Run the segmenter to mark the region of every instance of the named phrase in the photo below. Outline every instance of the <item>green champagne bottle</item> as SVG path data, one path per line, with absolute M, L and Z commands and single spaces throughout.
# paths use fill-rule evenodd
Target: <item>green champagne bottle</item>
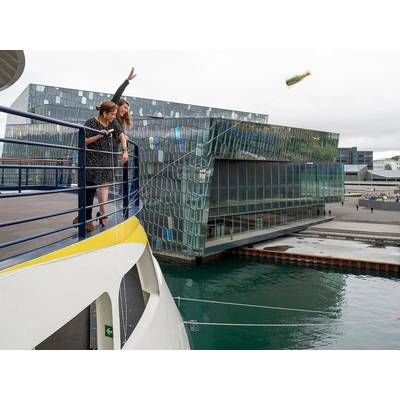
M 296 75 L 286 80 L 286 84 L 287 86 L 291 86 L 299 82 L 305 78 L 306 77 L 310 75 L 311 75 L 311 73 L 310 71 L 306 71 L 305 73 L 298 75 Z

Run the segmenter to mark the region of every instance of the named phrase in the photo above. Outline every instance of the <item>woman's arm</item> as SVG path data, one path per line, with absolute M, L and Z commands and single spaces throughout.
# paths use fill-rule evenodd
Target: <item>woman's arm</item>
M 121 145 L 122 149 L 122 153 L 121 164 L 125 164 L 128 160 L 128 156 L 127 141 L 126 136 L 124 132 L 122 132 L 119 134 L 119 138 Z
M 130 82 L 129 81 L 133 79 L 137 75 L 135 74 L 134 73 L 134 67 L 133 67 L 128 77 L 117 90 L 113 96 L 111 100 L 113 102 L 116 104 L 118 103 L 124 91 Z
M 99 134 L 88 138 L 85 138 L 85 144 L 87 145 L 94 142 L 103 137 L 103 135 Z

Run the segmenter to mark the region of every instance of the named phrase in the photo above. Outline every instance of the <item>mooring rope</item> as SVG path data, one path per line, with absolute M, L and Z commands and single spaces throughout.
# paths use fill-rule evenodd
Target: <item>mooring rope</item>
M 217 326 L 255 327 L 294 327 L 317 326 L 346 325 L 368 324 L 376 322 L 382 322 L 387 321 L 400 320 L 399 316 L 395 317 L 362 321 L 350 321 L 322 323 L 302 323 L 286 324 L 276 323 L 272 324 L 264 323 L 235 323 L 213 322 L 203 322 L 195 320 L 183 321 L 184 324 L 188 324 L 192 326 L 200 325 Z M 292 308 L 263 305 L 228 302 L 183 297 L 175 296 L 174 299 L 178 300 L 178 308 L 180 305 L 181 301 L 188 301 L 205 303 L 216 304 L 245 307 L 269 309 L 289 311 L 300 312 L 304 312 L 324 314 L 337 315 L 337 312 L 322 311 L 316 310 Z
M 305 323 L 283 324 L 269 324 L 247 323 L 230 323 L 208 322 L 200 322 L 196 320 L 187 321 L 183 321 L 184 324 L 195 325 L 223 326 L 248 327 L 295 327 L 318 326 L 325 326 L 346 325 L 369 324 L 375 322 L 380 322 L 399 319 L 397 318 L 391 318 L 387 319 L 380 319 L 364 321 L 335 322 L 331 323 Z
M 241 303 L 227 302 L 212 300 L 208 300 L 176 296 L 174 299 L 177 299 L 180 306 L 180 301 L 186 301 L 199 302 L 215 304 L 221 304 L 226 305 L 246 307 L 257 308 L 272 309 L 288 311 L 302 312 L 317 313 L 324 314 L 337 315 L 337 312 L 328 311 L 324 311 L 304 309 L 292 308 L 280 307 L 265 305 L 247 304 Z

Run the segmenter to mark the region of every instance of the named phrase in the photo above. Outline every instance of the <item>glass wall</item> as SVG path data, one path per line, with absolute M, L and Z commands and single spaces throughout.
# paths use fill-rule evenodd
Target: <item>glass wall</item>
M 209 118 L 182 118 L 180 119 L 157 119 L 137 121 L 133 130 L 129 133 L 140 149 L 140 171 L 142 194 L 144 205 L 141 217 L 154 251 L 181 254 L 189 256 L 202 255 L 205 243 L 206 207 L 213 158 L 207 154 L 207 143 L 209 136 Z
M 321 204 L 304 207 L 287 208 L 248 214 L 239 214 L 215 217 L 210 217 L 207 224 L 207 240 L 212 240 L 237 234 L 266 229 L 287 224 L 304 219 L 312 218 L 316 218 L 323 215 L 325 207 Z
M 340 184 L 341 167 L 333 162 L 329 163 L 298 163 L 269 161 L 231 160 L 215 159 L 210 195 L 207 239 L 230 235 L 232 229 L 234 234 L 247 231 L 268 228 L 272 226 L 285 224 L 297 220 L 322 216 L 325 202 L 336 201 L 341 201 L 343 194 L 343 188 Z

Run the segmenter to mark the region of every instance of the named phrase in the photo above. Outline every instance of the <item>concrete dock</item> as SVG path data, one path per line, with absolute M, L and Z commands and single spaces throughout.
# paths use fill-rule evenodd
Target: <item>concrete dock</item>
M 355 210 L 356 200 L 352 199 L 342 204 L 338 203 L 327 205 L 326 208 L 331 210 L 334 220 L 310 226 L 300 232 L 291 234 L 284 238 L 260 242 L 252 245 L 233 250 L 233 252 L 250 256 L 301 263 L 308 265 L 327 265 L 333 267 L 342 267 L 389 272 L 400 275 L 400 232 L 399 213 L 383 211 L 370 213 L 370 210 Z

